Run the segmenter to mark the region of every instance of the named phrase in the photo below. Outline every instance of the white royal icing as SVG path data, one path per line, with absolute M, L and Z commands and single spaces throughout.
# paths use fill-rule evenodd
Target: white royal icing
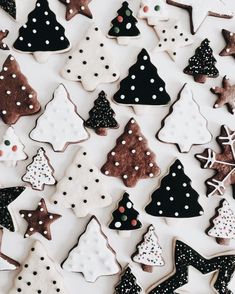
M 207 127 L 207 121 L 200 112 L 199 106 L 193 98 L 193 94 L 191 88 L 186 84 L 182 90 L 180 94 L 180 98 L 173 105 L 172 112 L 166 118 L 164 121 L 164 125 L 158 134 L 158 138 L 162 141 L 168 143 L 173 143 L 177 144 L 181 152 L 189 152 L 192 146 L 192 145 L 196 145 L 205 144 L 211 141 L 212 136 Z
M 37 120 L 35 128 L 31 131 L 30 135 L 31 139 L 41 142 L 45 142 L 51 144 L 55 152 L 64 151 L 68 144 L 73 143 L 77 143 L 84 140 L 88 140 L 89 136 L 83 124 L 84 123 L 81 117 L 77 114 L 75 105 L 73 103 L 69 98 L 69 95 L 64 85 L 60 84 L 56 90 L 55 90 L 53 99 L 47 104 L 43 114 Z
M 140 8 L 138 13 L 138 17 L 142 19 L 147 19 L 147 21 L 150 26 L 157 25 L 158 21 L 164 21 L 169 19 L 168 11 L 167 10 L 166 3 L 162 0 L 142 0 L 140 4 Z
M 15 270 L 17 268 L 14 264 L 10 263 L 5 259 L 0 256 L 0 271 L 8 271 Z
M 103 233 L 99 224 L 96 218 L 92 218 L 88 224 L 86 230 L 80 237 L 77 246 L 70 252 L 68 257 L 63 264 L 63 269 L 73 272 L 79 272 L 83 273 L 85 280 L 89 282 L 95 282 L 98 277 L 103 276 L 113 275 L 119 272 L 120 268 L 118 263 L 114 252 L 109 245 L 106 237 Z

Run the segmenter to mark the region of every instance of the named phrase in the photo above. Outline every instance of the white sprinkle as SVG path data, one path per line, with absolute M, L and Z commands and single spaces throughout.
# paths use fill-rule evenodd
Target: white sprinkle
M 147 60 L 149 58 L 146 56 L 147 55 L 143 56 L 143 60 Z
M 49 44 L 49 40 L 47 40 L 44 42 L 48 45 Z
M 139 167 L 137 166 L 134 167 L 135 170 L 139 170 Z
M 164 90 L 163 87 L 160 87 L 159 90 L 161 92 Z
M 138 140 L 141 141 L 144 139 L 141 137 L 139 137 Z
M 169 185 L 168 187 L 167 185 L 166 190 L 169 191 L 170 189 Z
M 144 70 L 145 68 L 144 64 L 143 66 L 142 64 L 140 67 L 141 70 Z
M 179 213 L 177 212 L 175 212 L 175 216 L 179 216 Z
M 21 87 L 22 90 L 26 90 L 26 87 L 24 86 Z
M 0 78 L 2 81 L 4 78 L 4 76 L 1 75 Z
M 119 166 L 120 165 L 119 162 L 115 162 L 115 166 Z
M 46 21 L 46 24 L 49 25 L 50 25 L 50 21 Z
M 28 97 L 30 98 L 33 98 L 33 95 L 31 94 L 30 93 Z
M 125 95 L 121 95 L 120 98 L 123 99 L 125 98 Z
M 64 40 L 64 37 L 62 36 L 61 35 L 60 40 Z
M 3 115 L 7 114 L 7 111 L 6 110 L 2 110 L 2 114 L 5 114 Z
M 21 41 L 23 41 L 23 37 L 20 36 L 19 39 Z
M 152 78 L 151 80 L 150 78 L 150 83 L 154 83 L 155 80 Z
M 56 25 L 55 30 L 59 30 L 59 27 L 57 26 Z
M 135 154 L 133 153 L 136 153 L 136 151 L 137 150 L 133 149 L 132 148 L 131 153 Z
M 47 231 L 44 231 L 43 234 L 46 235 L 47 233 Z
M 32 21 L 35 22 L 36 22 L 36 18 L 33 18 Z
M 12 78 L 16 78 L 16 74 L 12 74 Z
M 29 212 L 28 217 L 31 217 L 33 215 L 30 213 Z
M 126 141 L 124 140 L 121 142 L 124 146 L 126 143 Z
M 7 90 L 9 91 L 6 91 L 6 94 L 9 95 L 11 94 L 11 91 Z
M 34 228 L 33 228 L 28 229 L 32 232 L 33 230 L 34 232 Z
M 184 207 L 186 210 L 190 208 L 189 207 L 188 205 L 184 205 L 186 206 Z
M 29 105 L 29 109 L 33 109 L 35 107 L 33 105 Z
M 42 224 L 44 223 L 41 221 L 38 222 L 40 226 Z
M 6 71 L 9 69 L 6 67 L 4 67 L 3 70 Z
M 47 15 L 48 15 L 48 11 L 45 11 L 44 14 Z
M 113 157 L 116 153 L 115 152 L 111 152 L 111 154 Z
M 131 87 L 132 92 L 134 89 L 135 91 L 135 86 L 134 85 L 132 86 Z
M 16 104 L 18 106 L 22 105 L 20 104 L 22 103 L 17 101 Z
M 133 133 L 131 129 L 130 131 L 129 129 L 128 134 L 132 134 Z
M 71 15 L 73 13 L 73 9 L 70 9 L 69 12 Z
M 137 76 L 133 75 L 132 74 L 131 79 L 135 79 L 136 77 Z
M 139 102 L 139 98 L 136 97 L 135 100 L 135 102 Z
M 161 206 L 161 202 L 157 202 L 157 205 L 160 206 Z
M 31 43 L 28 43 L 28 47 L 31 47 L 32 46 Z
M 171 202 L 172 201 L 175 199 L 172 197 L 169 198 Z
M 109 171 L 105 171 L 105 175 L 108 175 L 109 173 Z
M 123 178 L 126 179 L 129 177 L 127 175 L 123 175 Z
M 164 212 L 161 210 L 159 210 L 159 214 L 162 214 Z
M 153 173 L 150 173 L 149 176 L 150 177 L 152 178 L 154 175 Z

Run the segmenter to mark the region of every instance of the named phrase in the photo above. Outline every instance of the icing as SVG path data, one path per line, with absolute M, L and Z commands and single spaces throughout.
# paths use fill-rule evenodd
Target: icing
M 138 17 L 142 19 L 147 19 L 148 24 L 151 26 L 153 26 L 159 24 L 159 21 L 165 21 L 169 19 L 168 11 L 166 5 L 166 3 L 162 0 L 141 0 L 139 12 L 138 13 Z
M 159 42 L 155 48 L 154 52 L 163 51 L 167 51 L 167 52 L 174 62 L 176 59 L 179 48 L 190 45 L 195 41 L 191 38 L 191 35 L 186 32 L 182 27 L 181 22 L 177 20 L 172 20 L 167 22 L 162 23 L 158 23 L 154 28 L 155 31 L 159 38 Z
M 72 208 L 74 213 L 78 217 L 84 217 L 92 211 L 104 207 L 108 206 L 112 203 L 112 199 L 107 190 L 105 186 L 103 176 L 98 169 L 94 164 L 90 162 L 89 158 L 88 153 L 84 148 L 80 148 L 75 156 L 73 161 L 68 167 L 65 172 L 64 176 L 58 183 L 56 187 L 56 191 L 51 199 L 54 204 L 58 204 L 63 206 L 67 208 Z
M 142 288 L 138 285 L 137 280 L 130 267 L 131 266 L 127 266 L 123 273 L 122 272 L 121 278 L 119 282 L 115 287 L 115 294 L 137 294 L 142 293 Z
M 66 20 L 68 20 L 72 19 L 75 15 L 80 14 L 81 14 L 88 17 L 88 18 L 92 18 L 92 14 L 90 10 L 88 4 L 93 0 L 61 0 L 59 1 L 66 5 Z
M 101 276 L 106 276 L 113 275 L 119 272 L 120 266 L 117 261 L 115 253 L 108 243 L 107 238 L 102 231 L 100 224 L 97 219 L 93 216 L 87 226 L 85 231 L 79 238 L 78 243 L 70 252 L 66 260 L 62 263 L 62 268 L 68 271 L 75 272 L 81 272 L 87 282 L 94 282 Z
M 2 141 L 0 144 L 0 161 L 4 162 L 9 165 L 14 167 L 17 163 L 19 161 L 27 159 L 27 156 L 24 151 L 24 146 L 21 142 L 20 140 L 15 133 L 13 127 L 8 127 L 8 128 L 3 136 Z
M 193 94 L 191 88 L 186 84 L 185 84 L 179 95 L 178 99 L 173 105 L 171 109 L 170 114 L 166 117 L 164 121 L 164 126 L 160 130 L 157 136 L 162 141 L 168 143 L 174 143 L 178 145 L 180 152 L 189 152 L 193 144 L 194 145 L 205 144 L 211 141 L 212 136 L 207 127 L 207 120 L 201 115 L 199 107 L 195 100 L 193 98 Z
M 226 43 L 226 45 L 220 53 L 219 55 L 222 56 L 233 56 L 235 59 L 235 33 L 224 29 L 222 29 L 222 33 Z
M 54 170 L 50 164 L 49 160 L 44 149 L 40 148 L 41 149 L 38 149 L 37 153 L 33 158 L 33 162 L 26 167 L 26 172 L 22 178 L 23 181 L 30 183 L 33 189 L 36 190 L 42 191 L 43 190 L 45 185 L 53 185 L 57 182 L 56 181 L 53 175 L 54 171 Z
M 3 40 L 4 39 L 8 36 L 9 32 L 8 30 L 0 30 L 0 49 L 5 50 L 9 50 L 9 46 L 8 48 L 7 44 L 4 43 Z
M 202 208 L 198 201 L 199 195 L 191 186 L 191 180 L 184 172 L 184 168 L 181 162 L 177 158 L 171 166 L 169 172 L 161 181 L 160 187 L 154 191 L 151 197 L 151 202 L 147 205 L 145 209 L 147 213 L 156 216 L 161 217 L 184 218 L 196 217 L 200 216 L 204 213 Z
M 85 129 L 83 125 L 83 119 L 78 115 L 76 106 L 70 99 L 69 95 L 65 87 L 61 83 L 54 93 L 53 99 L 46 105 L 44 112 L 38 119 L 35 127 L 30 134 L 30 138 L 36 141 L 50 143 L 52 147 L 55 152 L 64 151 L 69 144 L 76 143 L 89 139 L 89 135 Z
M 46 250 L 42 244 L 38 241 L 36 241 L 30 251 L 28 256 L 24 262 L 21 271 L 15 279 L 14 284 L 8 294 L 13 294 L 21 292 L 25 294 L 40 293 L 55 294 L 53 293 L 67 294 L 68 290 L 65 288 L 64 281 L 62 276 L 57 269 L 57 266 L 53 260 L 47 255 Z
M 15 19 L 16 19 L 16 4 L 15 0 L 0 0 L 0 7 L 12 17 Z
M 111 83 L 119 79 L 119 72 L 116 66 L 108 44 L 107 40 L 98 27 L 93 24 L 88 30 L 84 38 L 82 39 L 73 52 L 68 58 L 68 60 L 62 71 L 62 75 L 65 79 L 75 81 L 81 82 L 83 86 L 86 91 L 94 91 L 99 84 L 104 83 Z

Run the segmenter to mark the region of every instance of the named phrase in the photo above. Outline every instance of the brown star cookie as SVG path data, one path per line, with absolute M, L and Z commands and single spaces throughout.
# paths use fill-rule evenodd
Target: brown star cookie
M 51 236 L 50 225 L 59 218 L 61 217 L 61 215 L 55 214 L 48 212 L 45 201 L 43 198 L 40 201 L 36 210 L 21 210 L 20 213 L 23 218 L 28 222 L 28 226 L 27 230 L 25 234 L 25 238 L 30 236 L 34 234 L 35 233 L 39 233 L 46 238 L 46 239 L 51 240 Z
M 4 37 L 5 39 L 9 33 L 9 31 L 7 30 L 0 30 L 0 49 L 5 50 L 9 50 L 9 48 L 3 41 Z
M 230 81 L 229 80 L 225 75 L 222 82 L 222 87 L 217 87 L 211 88 L 211 92 L 218 95 L 218 99 L 216 101 L 214 105 L 214 108 L 218 108 L 221 107 L 226 104 L 229 110 L 232 114 L 235 114 L 235 85 L 231 85 Z
M 224 38 L 226 42 L 226 44 L 225 48 L 221 51 L 219 55 L 222 56 L 233 56 L 235 59 L 235 33 L 231 32 L 227 30 L 223 29 L 222 32 Z
M 68 20 L 68 21 L 74 17 L 75 15 L 80 14 L 92 19 L 93 17 L 88 5 L 92 0 L 61 0 L 59 1 L 66 5 L 66 20 Z

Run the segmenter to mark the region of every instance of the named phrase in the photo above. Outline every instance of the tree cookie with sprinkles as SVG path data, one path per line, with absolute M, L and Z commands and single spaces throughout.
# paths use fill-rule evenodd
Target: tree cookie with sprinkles
M 9 32 L 8 30 L 0 30 L 0 49 L 3 50 L 9 50 L 9 48 L 7 44 L 3 42 L 3 38 L 4 39 L 8 36 Z
M 28 15 L 28 20 L 26 24 L 22 26 L 19 30 L 19 36 L 15 42 L 13 46 L 17 51 L 27 53 L 32 53 L 37 61 L 40 63 L 46 63 L 51 55 L 57 53 L 62 53 L 70 50 L 70 43 L 65 34 L 65 30 L 63 26 L 57 21 L 56 16 L 49 8 L 49 4 L 47 0 L 37 0 L 35 9 Z
M 141 287 L 138 283 L 136 277 L 133 273 L 131 267 L 128 265 L 124 270 L 117 285 L 115 287 L 115 294 L 139 294 L 143 293 L 143 291 Z
M 1 8 L 7 13 L 8 13 L 15 21 L 17 16 L 17 12 L 16 1 L 14 0 L 0 0 L 0 8 Z
M 45 294 L 43 293 L 52 294 L 57 294 L 55 293 L 64 294 L 68 294 L 68 290 L 66 289 L 63 277 L 58 270 L 58 266 L 48 255 L 45 248 L 40 241 L 35 241 L 29 252 L 28 256 L 22 264 L 22 267 L 20 272 L 16 277 L 12 286 L 8 294 L 13 294 L 20 293 L 27 294 L 38 293 Z
M 34 89 L 30 86 L 26 77 L 22 73 L 19 65 L 13 56 L 9 55 L 5 61 L 2 67 L 2 71 L 0 73 L 0 97 L 1 95 L 0 104 L 0 115 L 4 123 L 11 125 L 16 123 L 21 116 L 25 116 L 35 114 L 39 112 L 41 107 L 37 99 L 37 94 Z
M 68 21 L 72 19 L 75 15 L 80 14 L 92 19 L 92 14 L 89 8 L 89 3 L 93 0 L 58 0 L 61 2 L 65 5 L 66 5 L 66 20 Z
M 134 187 L 140 179 L 144 179 L 156 177 L 160 174 L 160 169 L 157 165 L 155 161 L 155 155 L 148 147 L 147 139 L 142 134 L 139 126 L 133 117 L 131 118 L 125 127 L 124 132 L 116 141 L 116 145 L 108 154 L 106 163 L 102 166 L 101 170 L 105 175 L 110 176 L 117 177 L 121 178 L 126 187 Z

